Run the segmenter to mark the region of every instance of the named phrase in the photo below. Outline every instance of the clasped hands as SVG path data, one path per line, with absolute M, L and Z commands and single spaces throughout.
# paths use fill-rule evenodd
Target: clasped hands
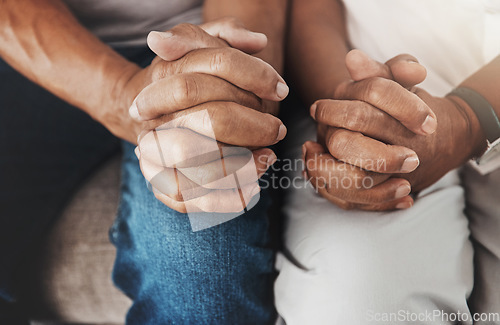
M 128 113 L 137 123 L 132 127 L 138 134 L 136 153 L 139 159 L 142 173 L 151 184 L 155 197 L 168 206 L 180 212 L 240 212 L 246 208 L 253 197 L 261 191 L 257 181 L 276 160 L 276 155 L 268 147 L 285 138 L 286 128 L 278 118 L 268 112 L 276 111 L 276 103 L 288 95 L 288 86 L 272 66 L 260 59 L 250 55 L 263 49 L 268 41 L 265 35 L 248 31 L 234 19 L 223 19 L 218 21 L 198 26 L 183 23 L 164 33 L 152 32 L 148 38 L 148 45 L 157 55 L 149 67 L 132 74 L 125 86 L 125 93 L 137 93 Z
M 176 211 L 239 212 L 260 190 L 257 181 L 276 160 L 275 154 L 266 147 L 282 140 L 287 130 L 279 119 L 268 113 L 276 102 L 286 97 L 288 90 L 285 82 L 269 64 L 250 55 L 263 49 L 267 43 L 264 35 L 248 31 L 235 21 L 226 19 L 198 27 L 186 24 L 180 25 L 165 33 L 151 33 L 147 43 L 158 56 L 149 67 L 132 76 L 127 83 L 134 89 L 141 89 L 130 108 L 130 115 L 137 121 L 136 128 L 141 130 L 136 151 L 144 176 L 152 183 L 155 197 Z M 469 110 L 453 99 L 435 97 L 414 86 L 425 79 L 426 71 L 413 57 L 406 55 L 397 56 L 385 64 L 378 63 L 359 51 L 351 51 L 345 60 L 352 79 L 338 86 L 331 99 L 319 100 L 311 106 L 311 115 L 318 123 L 318 142 L 305 142 L 303 149 L 307 177 L 322 196 L 345 209 L 386 210 L 410 208 L 414 202 L 410 194 L 420 191 L 435 182 L 450 170 L 459 166 L 473 155 L 468 126 Z M 236 184 L 231 176 L 238 171 L 240 176 Z
M 477 154 L 474 150 L 477 137 L 471 130 L 471 109 L 455 98 L 432 96 L 424 90 L 413 86 L 425 80 L 427 70 L 411 55 L 400 55 L 383 64 L 374 61 L 361 51 L 353 50 L 346 56 L 346 65 L 352 79 L 338 86 L 332 98 L 317 101 L 311 106 L 310 114 L 318 123 L 318 142 L 305 142 L 303 149 L 306 169 L 305 173 L 315 188 L 322 196 L 344 209 L 382 210 L 405 209 L 411 207 L 414 202 L 411 193 L 417 193 L 436 182 L 449 171 L 460 166 Z

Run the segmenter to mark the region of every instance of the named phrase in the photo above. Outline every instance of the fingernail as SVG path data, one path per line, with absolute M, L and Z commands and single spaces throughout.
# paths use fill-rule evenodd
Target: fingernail
M 317 106 L 318 105 L 314 104 L 310 107 L 310 114 L 313 119 L 316 119 L 316 112 Z
M 289 87 L 284 83 L 280 81 L 279 81 L 277 85 L 276 90 L 277 96 L 281 99 L 283 99 L 288 95 L 289 91 Z
M 430 115 L 428 115 L 425 120 L 421 127 L 422 131 L 426 134 L 430 135 L 430 134 L 434 133 L 437 127 L 437 122 L 435 118 Z
M 135 99 L 134 101 L 129 109 L 129 114 L 132 118 L 136 120 L 140 120 L 141 118 L 139 114 L 138 108 L 136 104 L 136 103 Z
M 303 144 L 302 147 L 302 159 L 305 160 L 306 152 L 307 154 L 307 148 L 305 144 Z
M 170 32 L 165 32 L 151 31 L 149 35 L 152 37 L 155 37 L 163 39 L 167 39 L 172 37 L 174 35 Z
M 419 160 L 416 154 L 405 159 L 402 166 L 400 171 L 403 173 L 409 173 L 415 170 L 419 165 Z
M 285 138 L 285 137 L 287 133 L 287 129 L 284 124 L 281 124 L 279 128 L 278 136 L 277 137 L 277 141 L 280 141 Z
M 396 205 L 396 209 L 406 209 L 411 208 L 413 204 L 412 203 L 407 201 L 408 202 L 403 202 L 399 203 Z
M 396 191 L 395 195 L 395 199 L 403 198 L 404 197 L 410 194 L 411 190 L 411 188 L 409 185 L 405 184 L 400 186 L 399 186 Z
M 267 36 L 265 34 L 257 32 L 249 32 L 254 38 L 259 39 L 263 41 L 267 41 Z
M 273 153 L 271 153 L 268 157 L 267 161 L 267 165 L 268 167 L 274 164 L 277 160 L 277 158 L 275 154 Z
M 141 156 L 139 149 L 139 147 L 136 147 L 134 151 L 138 159 L 140 159 L 140 154 Z

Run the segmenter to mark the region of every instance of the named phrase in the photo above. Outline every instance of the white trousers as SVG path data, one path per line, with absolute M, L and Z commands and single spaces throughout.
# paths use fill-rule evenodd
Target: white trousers
M 473 288 L 474 276 L 473 245 L 470 239 L 469 221 L 465 213 L 465 194 L 458 171 L 452 171 L 431 187 L 422 192 L 411 209 L 402 211 L 382 212 L 344 211 L 316 194 L 311 187 L 292 187 L 287 190 L 284 209 L 286 219 L 284 252 L 278 256 L 276 264 L 279 274 L 275 286 L 275 303 L 279 313 L 287 325 L 322 324 L 470 324 L 473 316 L 466 302 Z M 489 189 L 474 171 L 468 170 L 467 178 L 474 202 L 481 213 L 473 213 L 472 229 L 482 250 L 476 265 L 482 274 L 473 298 L 479 301 L 476 307 L 478 312 L 500 312 L 500 238 L 499 195 L 500 173 L 494 173 Z M 282 158 L 298 160 L 301 156 L 301 145 L 305 140 L 315 140 L 315 126 L 311 118 L 300 116 L 289 124 L 287 149 Z M 288 172 L 288 177 L 300 178 L 301 169 Z M 500 324 L 490 320 L 483 324 Z

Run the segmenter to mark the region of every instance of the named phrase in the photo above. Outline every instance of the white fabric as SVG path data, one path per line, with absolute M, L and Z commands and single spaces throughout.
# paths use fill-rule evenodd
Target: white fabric
M 287 218 L 285 233 L 285 252 L 279 256 L 276 267 L 280 272 L 275 285 L 275 299 L 277 308 L 287 325 L 304 324 L 404 324 L 455 324 L 453 317 L 460 315 L 469 319 L 462 324 L 471 324 L 471 317 L 466 300 L 472 290 L 473 280 L 473 253 L 467 219 L 463 212 L 465 205 L 464 194 L 457 171 L 453 171 L 419 195 L 413 208 L 403 211 L 380 213 L 341 210 L 314 193 L 313 188 L 292 188 L 287 193 L 284 211 Z M 500 19 L 500 1 L 458 0 L 421 0 L 417 1 L 395 0 L 345 0 L 349 35 L 353 46 L 363 50 L 376 59 L 383 62 L 400 53 L 409 53 L 416 56 L 428 70 L 428 79 L 420 86 L 435 95 L 443 95 L 498 54 L 500 50 L 500 29 L 496 28 Z M 315 140 L 315 125 L 305 114 L 289 124 L 287 151 L 283 158 L 297 159 L 301 156 L 300 147 L 304 140 Z M 491 200 L 485 203 L 498 205 L 485 218 L 500 218 L 498 203 Z M 492 285 L 500 285 L 498 268 L 490 271 Z M 442 311 L 449 313 L 449 319 L 437 316 L 426 317 Z M 402 316 L 402 318 L 376 322 L 375 318 Z M 500 306 L 488 304 L 488 310 L 500 311 Z M 499 239 L 491 241 L 488 245 L 500 248 Z M 293 171 L 288 177 L 298 177 L 301 171 Z M 421 316 L 421 321 L 404 318 Z
M 63 0 L 84 26 L 85 26 L 105 42 L 113 46 L 146 46 L 146 35 L 151 31 L 165 31 L 180 23 L 185 23 L 200 24 L 202 21 L 202 8 L 203 0 L 91 0 Z

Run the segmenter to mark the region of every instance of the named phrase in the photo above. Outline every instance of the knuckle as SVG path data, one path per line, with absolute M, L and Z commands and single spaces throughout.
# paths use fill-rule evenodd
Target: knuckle
M 333 97 L 336 99 L 344 99 L 345 96 L 349 88 L 353 85 L 353 81 L 344 81 L 337 86 L 333 94 Z
M 216 73 L 225 71 L 226 66 L 228 61 L 230 63 L 234 56 L 233 51 L 228 48 L 222 48 L 215 52 L 210 59 L 209 66 L 209 67 L 211 71 Z
M 180 77 L 174 78 L 171 86 L 172 92 L 172 97 L 175 104 L 182 108 L 190 107 L 197 102 L 199 95 L 199 89 L 195 78 L 191 75 L 181 75 Z
M 342 118 L 344 125 L 345 128 L 356 131 L 360 129 L 365 125 L 366 121 L 366 113 L 361 109 L 360 109 L 359 105 L 356 105 L 353 109 L 347 110 L 349 109 L 344 109 L 342 113 Z
M 171 33 L 175 34 L 179 34 L 184 36 L 189 35 L 197 35 L 200 29 L 198 26 L 188 23 L 182 23 L 178 25 L 177 25 L 171 29 Z
M 334 157 L 338 158 L 343 156 L 347 150 L 350 142 L 348 134 L 345 130 L 337 129 L 331 133 L 331 135 L 328 140 L 328 147 L 330 152 Z
M 178 162 L 186 160 L 185 147 L 181 142 L 175 141 L 169 144 L 169 146 L 170 156 L 171 154 L 173 158 L 174 156 L 175 161 L 179 161 Z
M 367 80 L 365 87 L 363 91 L 363 98 L 367 101 L 374 104 L 376 106 L 380 103 L 383 97 L 384 93 L 386 89 L 386 85 L 382 78 L 371 78 Z
M 394 199 L 394 193 L 391 191 L 377 191 L 376 189 L 372 189 L 369 191 L 373 191 L 368 197 L 368 198 L 372 204 L 378 204 L 389 201 L 393 199 Z
M 224 17 L 222 21 L 225 26 L 232 28 L 236 28 L 241 26 L 241 24 L 240 20 L 235 17 Z
M 160 62 L 156 64 L 155 65 L 153 69 L 151 78 L 153 82 L 158 81 L 165 78 L 168 74 L 168 64 L 165 62 Z
M 244 106 L 246 106 L 250 108 L 253 108 L 259 111 L 262 111 L 263 105 L 263 101 L 259 97 L 254 94 L 244 90 L 235 87 L 231 87 L 232 95 L 233 93 L 234 98 L 236 98 L 236 102 L 240 103 Z
M 328 118 L 330 114 L 330 110 L 328 109 L 329 105 L 328 106 L 328 101 L 324 100 L 319 100 L 315 102 L 316 106 L 316 109 L 315 116 L 318 121 L 324 121 L 331 120 Z
M 209 114 L 205 114 L 202 123 L 202 125 L 208 129 L 213 129 L 214 134 L 216 139 L 225 139 L 231 135 L 233 129 L 241 127 L 237 123 L 238 119 L 230 118 L 233 116 L 236 104 L 229 102 L 217 102 L 210 106 L 209 110 Z
M 367 189 L 365 183 L 367 178 L 366 174 L 362 169 L 358 168 L 351 169 L 351 173 L 350 177 L 352 181 L 352 187 L 357 190 Z
M 266 80 L 268 82 L 268 86 L 271 91 L 274 92 L 276 88 L 277 79 L 276 78 L 276 73 L 272 67 L 263 60 L 259 58 L 255 58 L 262 64 L 261 70 L 261 74 L 262 80 Z

